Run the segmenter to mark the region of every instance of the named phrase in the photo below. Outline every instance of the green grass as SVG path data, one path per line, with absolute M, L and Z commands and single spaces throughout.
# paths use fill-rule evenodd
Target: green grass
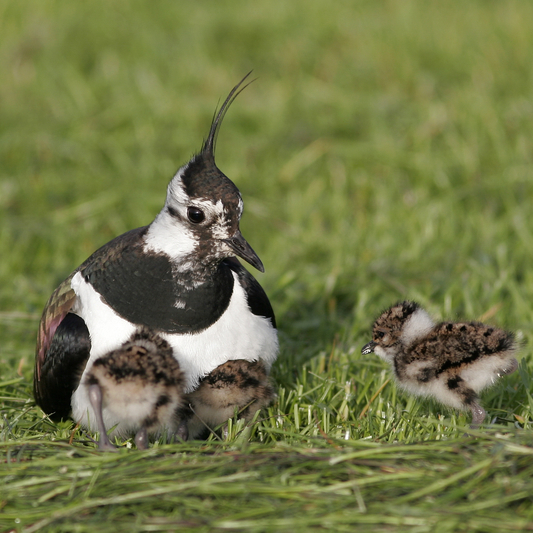
M 533 140 L 533 7 L 529 2 L 301 1 L 260 4 L 248 2 L 42 2 L 0 1 L 0 461 L 0 530 L 13 531 L 331 531 L 501 532 L 533 529 L 532 347 L 533 335 Z M 258 78 L 237 100 L 226 117 L 218 142 L 217 164 L 240 188 L 246 204 L 241 230 L 266 265 L 266 275 L 256 275 L 270 296 L 280 324 L 281 354 L 273 370 L 279 401 L 248 427 L 232 422 L 228 439 L 172 445 L 159 441 L 146 453 L 125 447 L 116 454 L 100 454 L 88 436 L 68 422 L 54 426 L 33 403 L 31 388 L 36 331 L 42 307 L 56 285 L 98 247 L 123 231 L 149 223 L 160 209 L 169 177 L 200 147 L 216 105 L 250 68 Z M 522 344 L 520 368 L 482 396 L 491 423 L 469 437 L 463 436 L 470 417 L 406 395 L 395 386 L 379 358 L 359 354 L 381 309 L 405 298 L 417 300 L 437 318 L 481 319 L 518 332 Z

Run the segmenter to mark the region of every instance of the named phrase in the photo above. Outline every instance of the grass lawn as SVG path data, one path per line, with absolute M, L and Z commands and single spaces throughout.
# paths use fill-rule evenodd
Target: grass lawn
M 531 372 L 533 368 L 533 4 L 528 2 L 344 1 L 243 2 L 107 2 L 11 1 L 0 3 L 0 531 L 32 532 L 199 531 L 294 532 L 325 531 L 495 532 L 533 530 L 533 405 Z M 243 92 L 228 113 L 218 139 L 217 164 L 240 188 L 246 207 L 241 229 L 266 266 L 266 274 L 255 273 L 271 298 L 279 325 L 281 352 L 273 371 L 279 401 L 247 427 L 235 419 L 227 439 L 170 445 L 161 440 L 142 453 L 128 443 L 117 453 L 99 453 L 89 436 L 69 422 L 53 425 L 34 404 L 31 392 L 35 339 L 40 314 L 54 287 L 97 248 L 120 233 L 149 223 L 164 203 L 166 186 L 176 169 L 200 148 L 216 106 L 251 68 L 259 79 Z M 376 315 L 400 299 L 415 299 L 438 319 L 480 319 L 517 332 L 521 345 L 519 370 L 482 395 L 488 415 L 485 427 L 464 436 L 471 416 L 406 396 L 394 383 L 385 364 L 374 355 L 360 355 Z

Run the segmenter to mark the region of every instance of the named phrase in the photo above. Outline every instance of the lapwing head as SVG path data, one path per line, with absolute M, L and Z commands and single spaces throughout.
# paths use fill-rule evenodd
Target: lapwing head
M 433 328 L 434 324 L 432 320 L 426 312 L 417 303 L 410 301 L 405 301 L 396 304 L 381 314 L 374 322 L 372 336 L 372 341 L 365 345 L 362 350 L 363 355 L 374 352 L 379 356 L 388 361 L 392 361 L 402 346 L 408 346 L 416 339 L 426 335 Z
M 264 268 L 262 262 L 242 235 L 238 226 L 243 212 L 243 202 L 240 192 L 234 184 L 215 164 L 215 145 L 221 123 L 232 102 L 248 84 L 242 86 L 250 73 L 232 89 L 213 119 L 209 133 L 200 151 L 185 165 L 180 168 L 169 184 L 165 206 L 150 227 L 146 240 L 149 247 L 156 251 L 162 251 L 176 261 L 189 265 L 191 261 L 204 264 L 216 264 L 227 257 L 238 256 L 262 272 Z

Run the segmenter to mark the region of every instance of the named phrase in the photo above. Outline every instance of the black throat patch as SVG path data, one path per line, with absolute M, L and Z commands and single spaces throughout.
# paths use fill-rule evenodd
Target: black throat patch
M 132 323 L 146 326 L 159 332 L 185 334 L 190 333 L 197 333 L 207 328 L 217 321 L 228 307 L 233 290 L 234 279 L 230 268 L 222 262 L 211 276 L 203 280 L 201 284 L 191 288 L 189 283 L 180 283 L 180 273 L 175 270 L 167 255 L 159 253 L 146 253 L 143 248 L 143 239 L 148 227 L 144 227 L 129 231 L 111 241 L 95 252 L 79 269 L 86 282 L 90 283 L 108 305 L 120 316 Z M 188 278 L 187 273 L 183 273 L 183 278 Z

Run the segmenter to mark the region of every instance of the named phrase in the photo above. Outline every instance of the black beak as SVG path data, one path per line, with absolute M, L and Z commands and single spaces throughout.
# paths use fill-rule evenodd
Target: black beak
M 264 267 L 260 259 L 242 235 L 238 229 L 235 235 L 231 238 L 223 240 L 230 246 L 230 248 L 234 251 L 236 255 L 246 261 L 255 268 L 261 272 L 264 272 Z
M 361 351 L 362 355 L 366 355 L 370 353 L 373 353 L 376 345 L 377 344 L 373 341 L 371 341 L 364 346 Z

